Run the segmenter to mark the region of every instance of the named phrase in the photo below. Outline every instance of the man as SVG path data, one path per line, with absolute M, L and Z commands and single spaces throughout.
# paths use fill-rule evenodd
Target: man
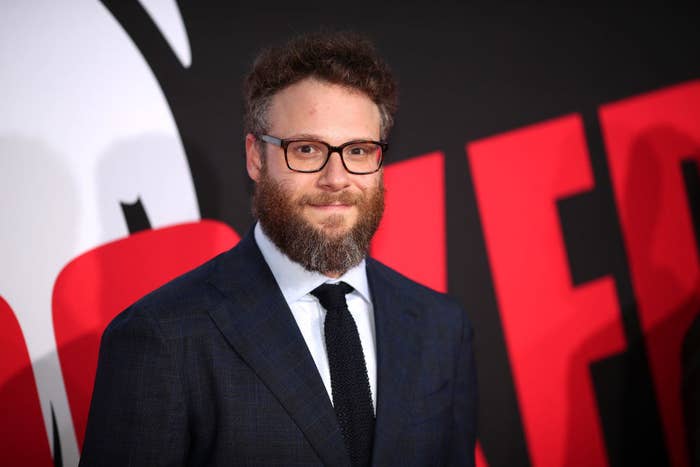
M 274 465 L 381 466 L 474 465 L 476 393 L 471 328 L 463 309 L 447 297 L 415 283 L 365 256 L 383 210 L 382 160 L 396 105 L 396 87 L 392 76 L 369 42 L 350 34 L 317 34 L 298 37 L 284 46 L 265 51 L 258 57 L 246 83 L 246 167 L 256 186 L 252 208 L 259 222 L 236 247 L 146 296 L 113 320 L 103 336 L 81 465 Z

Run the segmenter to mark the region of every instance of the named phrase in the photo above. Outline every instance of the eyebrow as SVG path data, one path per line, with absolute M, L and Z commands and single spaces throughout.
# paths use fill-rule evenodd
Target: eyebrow
M 301 133 L 282 138 L 283 139 L 307 139 L 326 142 L 324 141 L 326 140 L 322 137 L 314 134 L 306 133 Z M 363 141 L 375 141 L 375 139 L 371 137 L 356 137 L 358 138 L 353 138 L 346 141 L 346 142 Z
M 285 138 L 283 139 L 301 139 L 299 138 L 308 139 L 320 140 L 324 139 L 317 135 L 308 133 L 298 133 L 300 134 L 295 134 Z

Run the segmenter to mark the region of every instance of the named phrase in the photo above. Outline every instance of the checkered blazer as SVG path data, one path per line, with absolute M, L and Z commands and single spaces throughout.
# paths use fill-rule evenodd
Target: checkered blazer
M 95 384 L 80 465 L 85 466 L 334 466 L 350 466 L 333 408 L 306 344 L 276 283 L 250 232 L 237 246 L 144 297 L 115 318 L 103 333 Z M 464 311 L 452 299 L 415 283 L 374 260 L 367 259 L 367 272 L 374 306 L 377 348 L 378 387 L 373 466 L 474 465 L 476 390 L 471 327 Z

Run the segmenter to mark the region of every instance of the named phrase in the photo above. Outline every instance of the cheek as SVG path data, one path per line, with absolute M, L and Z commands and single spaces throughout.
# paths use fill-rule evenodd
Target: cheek
M 296 176 L 302 174 L 295 174 L 290 177 L 285 177 L 279 180 L 280 187 L 284 190 L 286 197 L 293 202 L 297 202 L 303 196 L 314 193 L 315 190 L 313 180 L 310 180 L 303 176 Z
M 356 184 L 363 192 L 368 193 L 372 192 L 376 190 L 383 189 L 383 180 L 382 173 L 380 172 L 375 174 L 360 176 L 361 178 L 356 179 Z

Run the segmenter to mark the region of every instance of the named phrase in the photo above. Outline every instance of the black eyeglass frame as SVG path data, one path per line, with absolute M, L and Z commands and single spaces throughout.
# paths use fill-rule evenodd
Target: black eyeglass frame
M 322 171 L 330 159 L 331 155 L 336 151 L 339 155 L 342 163 L 345 170 L 349 173 L 357 175 L 367 175 L 378 172 L 382 166 L 384 158 L 384 154 L 388 149 L 388 143 L 381 141 L 364 140 L 347 142 L 339 146 L 333 146 L 323 141 L 306 138 L 283 139 L 269 135 L 263 134 L 256 136 L 263 141 L 280 147 L 284 150 L 285 160 L 287 167 L 294 172 L 307 173 L 314 173 Z M 296 142 L 308 142 L 306 141 L 322 144 L 328 148 L 328 152 L 325 160 L 321 167 L 315 170 L 299 170 L 291 167 L 288 159 L 287 150 L 289 144 Z M 376 169 L 369 172 L 358 172 L 350 170 L 347 166 L 343 154 L 343 150 L 348 146 L 363 143 L 372 143 L 378 145 L 381 149 L 380 159 Z

